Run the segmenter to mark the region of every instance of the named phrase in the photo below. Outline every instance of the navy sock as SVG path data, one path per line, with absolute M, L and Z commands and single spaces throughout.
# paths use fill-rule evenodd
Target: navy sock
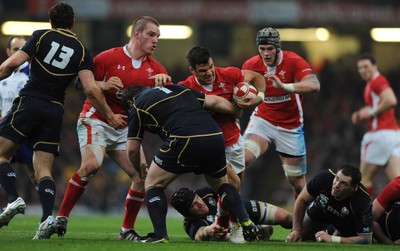
M 16 186 L 16 174 L 13 169 L 9 162 L 4 162 L 0 164 L 0 183 L 1 185 L 5 190 L 7 194 L 8 203 L 10 203 L 16 200 L 19 196 Z
M 145 199 L 149 215 L 153 225 L 155 235 L 159 238 L 163 238 L 163 237 L 168 239 L 166 224 L 167 206 L 166 197 L 165 199 L 164 189 L 160 187 L 153 187 L 147 190 Z
M 55 184 L 53 179 L 51 178 L 53 177 L 44 177 L 39 180 L 38 184 L 38 188 L 39 198 L 42 205 L 43 214 L 42 215 L 41 222 L 45 221 L 46 220 L 48 216 L 52 215 L 52 213 L 54 205 L 56 190 Z
M 240 196 L 237 190 L 231 185 L 227 183 L 225 183 L 220 186 L 218 190 L 218 194 L 220 197 L 223 203 L 238 219 L 239 223 L 245 222 L 249 220 L 249 217 L 245 209 Z

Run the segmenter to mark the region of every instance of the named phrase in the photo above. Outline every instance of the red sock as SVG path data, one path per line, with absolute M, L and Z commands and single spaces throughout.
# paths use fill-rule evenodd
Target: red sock
M 218 225 L 223 227 L 227 229 L 229 228 L 229 224 L 230 214 L 223 204 L 219 196 L 218 200 L 217 209 L 217 217 L 216 222 Z
M 132 188 L 129 188 L 125 203 L 125 210 L 123 222 L 122 227 L 128 229 L 133 229 L 135 224 L 136 219 L 144 200 L 145 194 L 145 192 L 140 192 L 132 190 Z
M 71 178 L 67 186 L 66 190 L 60 209 L 58 213 L 58 216 L 64 216 L 69 217 L 69 215 L 75 205 L 85 190 L 86 186 L 88 183 L 88 181 L 83 181 L 76 172 L 75 172 L 73 176 Z

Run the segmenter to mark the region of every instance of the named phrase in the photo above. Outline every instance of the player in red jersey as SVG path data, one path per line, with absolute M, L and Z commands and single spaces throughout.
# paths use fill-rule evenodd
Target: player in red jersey
M 144 183 L 145 174 L 135 169 L 130 162 L 126 153 L 127 127 L 117 130 L 113 129 L 101 115 L 93 107 L 89 100 L 86 100 L 78 120 L 77 129 L 81 150 L 82 162 L 78 171 L 73 174 L 67 186 L 66 192 L 57 217 L 57 227 L 55 231 L 60 236 L 65 235 L 69 214 L 83 193 L 90 179 L 101 168 L 105 153 L 125 171 L 132 178 L 132 184 L 128 191 L 125 203 L 125 213 L 119 239 L 124 240 L 136 240 L 141 238 L 134 228 L 134 224 L 145 196 Z M 94 58 L 94 72 L 95 78 L 103 91 L 107 101 L 113 112 L 124 114 L 126 120 L 128 111 L 121 101 L 123 90 L 130 86 L 138 84 L 145 86 L 159 85 L 171 82 L 171 78 L 164 67 L 151 56 L 155 50 L 160 35 L 159 24 L 153 17 L 144 16 L 135 20 L 133 24 L 129 43 L 122 47 L 112 48 L 101 53 Z M 142 165 L 146 165 L 144 154 L 142 158 Z
M 380 242 L 388 244 L 400 244 L 400 219 L 399 215 L 400 209 L 400 176 L 398 176 L 389 183 L 384 187 L 373 203 L 372 213 L 373 221 L 373 234 L 375 239 Z M 394 217 L 390 216 L 393 214 Z
M 265 79 L 259 74 L 249 70 L 241 70 L 236 67 L 229 67 L 223 68 L 215 66 L 209 49 L 201 46 L 195 46 L 188 52 L 187 57 L 189 68 L 192 75 L 185 80 L 178 83 L 186 86 L 192 89 L 208 95 L 217 95 L 223 97 L 231 102 L 235 85 L 241 82 L 245 82 L 252 83 L 258 91 L 258 95 L 252 95 L 250 100 L 245 105 L 245 107 L 253 107 L 259 105 L 262 101 L 264 97 L 265 87 Z M 225 139 L 226 155 L 228 166 L 228 176 L 230 184 L 240 189 L 240 179 L 244 177 L 242 174 L 245 168 L 243 140 L 238 119 L 232 115 L 215 112 L 212 115 L 220 127 Z
M 366 105 L 352 114 L 352 121 L 354 125 L 365 121 L 369 121 L 369 130 L 363 137 L 361 144 L 361 155 L 360 170 L 362 174 L 362 182 L 366 187 L 371 196 L 373 193 L 373 178 L 379 171 L 384 166 L 387 177 L 391 180 L 395 177 L 400 175 L 400 134 L 395 115 L 394 108 L 397 104 L 397 100 L 392 88 L 386 78 L 380 74 L 376 61 L 373 55 L 368 53 L 360 56 L 357 62 L 358 71 L 362 79 L 367 82 L 364 91 L 364 98 Z
M 270 145 L 274 144 L 281 159 L 286 177 L 296 197 L 305 185 L 305 175 L 307 170 L 306 159 L 306 150 L 303 127 L 303 110 L 302 105 L 303 95 L 318 92 L 320 88 L 320 83 L 307 62 L 301 57 L 294 52 L 282 50 L 279 32 L 273 28 L 269 27 L 261 30 L 257 33 L 256 42 L 259 54 L 245 61 L 242 67 L 243 70 L 253 70 L 263 75 L 266 80 L 266 96 L 263 103 L 256 108 L 250 118 L 249 123 L 244 134 L 245 140 L 245 152 L 246 166 L 248 166 L 268 150 Z

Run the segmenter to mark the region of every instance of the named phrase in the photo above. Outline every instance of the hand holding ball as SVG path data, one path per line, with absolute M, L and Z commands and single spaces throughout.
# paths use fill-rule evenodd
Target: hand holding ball
M 244 82 L 240 82 L 234 87 L 233 92 L 233 98 L 236 104 L 244 103 L 244 102 L 248 101 L 248 95 L 251 93 L 257 95 L 258 93 L 257 89 L 251 84 Z

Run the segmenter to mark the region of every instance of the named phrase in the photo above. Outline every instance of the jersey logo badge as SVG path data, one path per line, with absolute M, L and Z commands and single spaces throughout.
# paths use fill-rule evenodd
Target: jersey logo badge
M 285 77 L 286 71 L 282 70 L 279 72 L 280 77 L 282 81 L 282 82 L 286 82 L 286 78 Z
M 148 73 L 148 77 L 151 77 L 153 72 L 155 71 L 151 68 L 147 68 L 146 70 Z
M 117 69 L 119 70 L 120 69 L 125 70 L 125 66 L 122 66 L 118 64 Z
M 344 206 L 341 210 L 341 214 L 346 216 L 349 215 L 349 210 L 345 207 Z
M 226 83 L 225 82 L 221 82 L 220 84 L 219 82 L 219 88 L 222 89 L 223 93 L 227 93 L 228 92 L 226 88 L 225 87 Z

